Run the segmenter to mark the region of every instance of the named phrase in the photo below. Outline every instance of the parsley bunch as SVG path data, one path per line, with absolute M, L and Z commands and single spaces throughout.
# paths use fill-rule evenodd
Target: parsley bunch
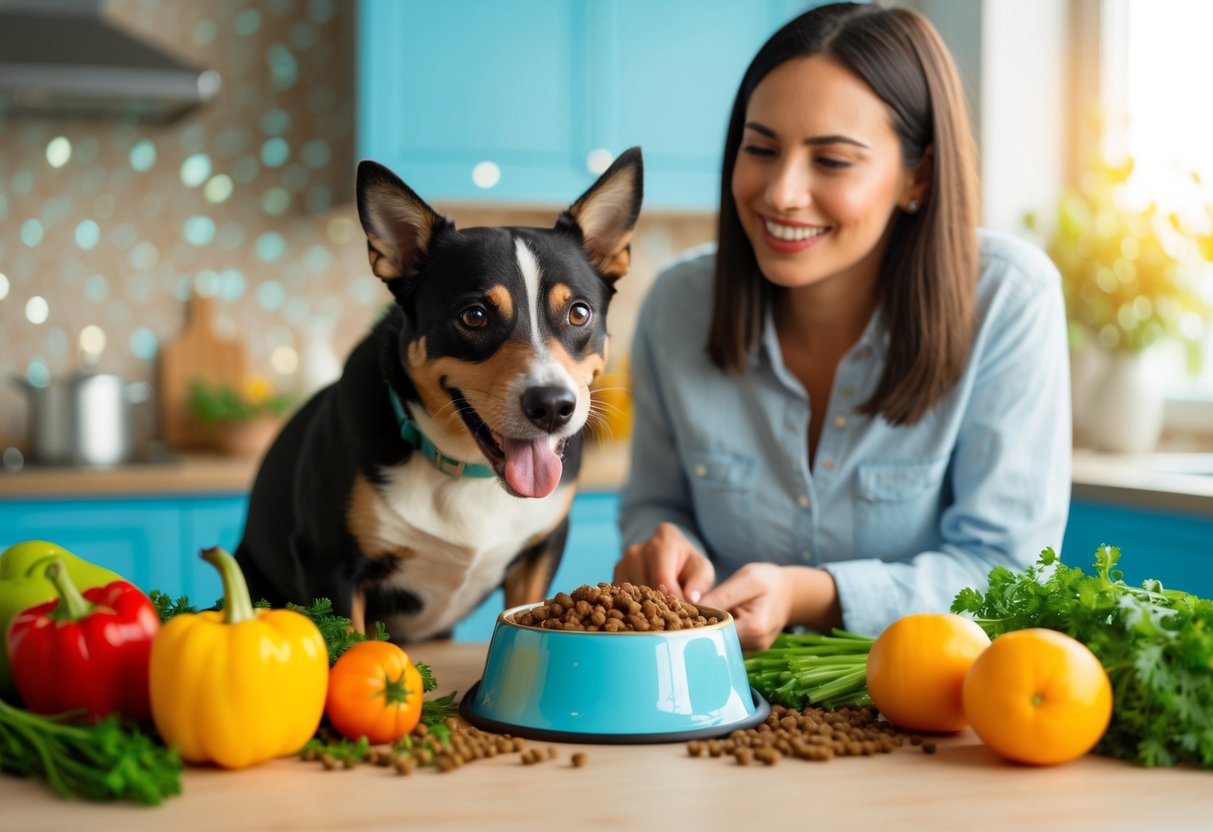
M 135 726 L 123 724 L 117 716 L 108 716 L 93 724 L 75 722 L 71 713 L 49 716 L 32 713 L 0 701 L 0 773 L 45 780 L 61 797 L 79 796 L 96 801 L 121 799 L 151 805 L 160 804 L 166 797 L 181 793 L 180 776 L 183 766 L 175 750 L 166 748 Z
M 1086 645 L 1099 658 L 1113 685 L 1114 703 L 1110 726 L 1095 750 L 1099 753 L 1153 767 L 1190 763 L 1213 769 L 1213 602 L 1181 591 L 1165 589 L 1157 580 L 1145 580 L 1139 588 L 1126 585 L 1117 566 L 1120 550 L 1104 544 L 1095 552 L 1093 576 L 1063 564 L 1051 548 L 1043 550 L 1037 562 L 1019 574 L 1000 566 L 991 570 L 987 592 L 965 588 L 954 598 L 952 612 L 971 614 L 992 638 L 1012 630 L 1042 627 L 1064 632 Z

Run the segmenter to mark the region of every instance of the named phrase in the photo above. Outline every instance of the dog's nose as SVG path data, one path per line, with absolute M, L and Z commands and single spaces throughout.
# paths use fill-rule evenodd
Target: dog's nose
M 573 415 L 577 402 L 573 392 L 562 386 L 536 386 L 528 389 L 521 397 L 522 409 L 529 420 L 540 429 L 550 433 L 567 424 Z

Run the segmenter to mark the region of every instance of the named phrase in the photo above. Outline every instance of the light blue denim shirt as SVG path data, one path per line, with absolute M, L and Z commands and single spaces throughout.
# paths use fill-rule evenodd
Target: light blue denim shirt
M 625 545 L 646 540 L 661 521 L 677 523 L 716 564 L 718 582 L 750 560 L 823 567 L 835 577 L 846 629 L 873 635 L 902 615 L 947 609 L 961 587 L 984 587 L 991 566 L 1024 567 L 1047 545 L 1060 550 L 1069 507 L 1071 462 L 1069 376 L 1065 315 L 1058 272 L 1043 252 L 1009 235 L 982 231 L 976 332 L 967 366 L 954 388 L 917 424 L 899 427 L 857 410 L 873 392 L 884 366 L 890 338 L 877 313 L 837 369 L 812 470 L 806 448 L 811 406 L 802 384 L 785 367 L 769 310 L 760 346 L 751 354 L 747 375 L 726 375 L 712 365 L 705 350 L 711 310 L 714 251 L 707 246 L 663 271 L 646 299 L 638 321 L 631 357 L 635 410 L 631 475 L 623 490 L 620 522 Z

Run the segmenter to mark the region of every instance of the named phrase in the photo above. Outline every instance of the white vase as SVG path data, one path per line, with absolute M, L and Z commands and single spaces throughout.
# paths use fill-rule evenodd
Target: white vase
M 1162 432 L 1165 401 L 1162 388 L 1145 351 L 1118 351 L 1107 355 L 1104 371 L 1091 389 L 1084 405 L 1084 427 L 1087 441 L 1094 448 L 1110 452 L 1139 453 L 1154 451 Z
M 1070 369 L 1072 416 L 1075 441 L 1079 444 L 1086 444 L 1086 427 L 1088 422 L 1090 403 L 1094 391 L 1108 371 L 1110 353 L 1101 347 L 1093 339 L 1086 339 L 1081 345 L 1070 347 Z

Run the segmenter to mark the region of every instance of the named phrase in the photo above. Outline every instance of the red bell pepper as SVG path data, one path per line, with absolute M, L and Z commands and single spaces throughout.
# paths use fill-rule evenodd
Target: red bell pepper
M 14 682 L 27 709 L 46 715 L 82 709 L 90 719 L 117 712 L 138 723 L 150 719 L 149 684 L 149 664 L 152 641 L 159 629 L 159 618 L 149 598 L 125 580 L 79 592 L 58 558 L 47 566 L 46 573 L 61 597 L 30 608 L 17 615 L 9 625 L 6 641 Z

